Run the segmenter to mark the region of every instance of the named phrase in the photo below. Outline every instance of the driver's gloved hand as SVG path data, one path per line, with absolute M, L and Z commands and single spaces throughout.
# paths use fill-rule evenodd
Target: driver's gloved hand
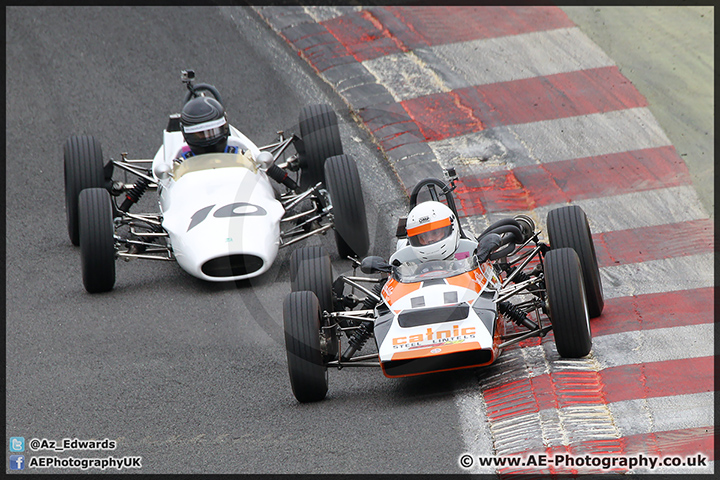
M 499 247 L 502 242 L 500 235 L 495 233 L 488 233 L 480 239 L 479 245 L 476 250 L 476 254 L 480 263 L 487 261 L 493 251 Z

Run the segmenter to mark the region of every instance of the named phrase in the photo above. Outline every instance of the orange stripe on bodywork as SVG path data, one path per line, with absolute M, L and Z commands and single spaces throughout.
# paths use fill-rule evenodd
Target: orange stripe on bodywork
M 395 353 L 390 360 L 394 361 L 396 360 L 413 359 L 441 355 L 470 350 L 478 350 L 482 348 L 479 342 L 466 342 L 464 343 L 457 343 L 444 345 L 440 344 L 427 347 L 428 348 L 418 349 Z M 434 354 L 430 352 L 434 350 Z
M 393 278 L 390 278 L 382 289 L 382 295 L 386 300 L 389 305 L 391 305 L 403 297 L 419 289 L 421 285 L 421 282 L 415 283 L 403 283 L 399 282 Z
M 445 278 L 445 281 L 450 285 L 467 289 L 473 290 L 477 293 L 481 292 L 482 287 L 487 283 L 487 279 L 482 275 L 478 269 L 451 277 Z
M 451 225 L 451 221 L 449 217 L 444 219 L 418 226 L 413 228 L 407 229 L 407 236 L 413 236 L 433 230 L 449 226 Z

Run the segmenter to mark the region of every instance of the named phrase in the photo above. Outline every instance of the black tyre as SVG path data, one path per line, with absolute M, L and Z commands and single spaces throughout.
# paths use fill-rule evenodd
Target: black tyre
M 342 154 L 343 152 L 337 117 L 334 111 L 329 105 L 320 104 L 303 107 L 299 115 L 299 129 L 303 144 L 303 151 L 298 151 L 301 170 L 300 184 L 301 188 L 306 189 L 320 182 L 324 182 L 324 172 L 323 167 L 327 158 Z
M 557 351 L 561 357 L 570 358 L 578 358 L 586 356 L 590 352 L 592 341 L 586 297 L 580 262 L 577 254 L 572 248 L 551 249 L 545 257 L 544 271 L 550 320 L 553 328 Z
M 333 209 L 336 243 L 339 255 L 343 258 L 349 256 L 362 257 L 366 255 L 369 249 L 369 237 L 365 206 L 361 185 L 359 173 L 354 159 L 348 155 L 341 155 L 328 158 L 325 167 L 326 186 L 332 202 Z
M 109 291 L 113 288 L 115 281 L 115 255 L 114 232 L 112 202 L 108 191 L 102 188 L 90 188 L 80 192 L 78 204 L 78 215 L 80 247 L 83 283 L 87 292 L 96 293 Z
M 323 363 L 323 359 L 320 347 L 320 306 L 317 298 L 314 293 L 307 291 L 291 292 L 285 299 L 283 306 L 283 317 L 288 368 L 292 390 L 297 400 L 304 403 L 322 400 L 326 395 L 328 387 L 327 367 Z
M 563 248 L 571 248 L 575 250 L 580 260 L 587 294 L 587 300 L 590 319 L 600 316 L 604 307 L 604 298 L 601 279 L 594 245 L 588 221 L 585 212 L 578 206 L 567 206 L 552 210 L 548 213 L 547 224 L 549 242 L 552 249 Z
M 306 291 L 313 292 L 318 300 L 321 311 L 333 312 L 332 273 L 331 260 L 322 246 L 308 246 L 293 251 L 290 260 L 291 292 Z M 323 336 L 326 347 L 323 360 L 328 361 L 337 359 L 339 346 L 337 337 L 332 329 L 326 329 Z
M 78 197 L 81 191 L 87 188 L 98 188 L 106 186 L 106 176 L 103 161 L 101 145 L 93 136 L 70 136 L 64 146 L 64 170 L 66 214 L 69 237 L 73 245 L 79 245 L 78 214 Z
M 291 291 L 295 292 L 300 291 L 310 291 L 314 293 L 318 299 L 321 309 L 330 312 L 333 310 L 332 292 L 332 269 L 330 259 L 325 250 L 322 246 L 309 246 L 300 248 L 292 252 L 290 260 Z

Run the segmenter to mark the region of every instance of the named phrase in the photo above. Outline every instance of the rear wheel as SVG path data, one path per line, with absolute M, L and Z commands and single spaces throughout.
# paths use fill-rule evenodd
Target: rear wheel
M 326 395 L 328 387 L 328 379 L 327 368 L 323 362 L 323 357 L 320 348 L 320 306 L 317 298 L 314 293 L 307 291 L 291 292 L 285 299 L 283 306 L 283 317 L 289 376 L 293 393 L 297 400 L 304 403 L 322 400 Z
M 308 291 L 313 292 L 318 300 L 321 311 L 333 312 L 332 269 L 330 259 L 322 246 L 308 246 L 293 251 L 290 260 L 291 292 Z M 339 346 L 337 337 L 333 329 L 326 328 L 323 333 L 321 340 L 325 344 L 323 359 L 328 361 L 337 359 Z
M 318 299 L 321 309 L 330 312 L 332 311 L 332 272 L 330 259 L 322 246 L 309 246 L 300 248 L 292 252 L 290 260 L 291 291 L 310 291 L 314 293 Z
M 113 288 L 115 280 L 115 253 L 113 215 L 112 203 L 109 192 L 102 188 L 91 188 L 81 191 L 78 200 L 79 234 L 83 284 L 89 293 L 97 293 L 109 291 Z
M 350 155 L 339 155 L 327 159 L 325 167 L 326 186 L 332 202 L 336 242 L 339 255 L 343 258 L 350 256 L 361 257 L 367 254 L 369 247 L 369 237 L 365 206 L 359 174 L 355 161 Z
M 106 183 L 106 174 L 103 163 L 101 144 L 93 136 L 70 136 L 64 146 L 64 171 L 66 214 L 69 237 L 73 245 L 79 246 L 78 208 L 78 197 L 81 191 L 87 188 L 97 188 L 104 187 Z M 107 175 L 108 180 L 111 175 Z
M 303 152 L 297 152 L 301 155 L 299 159 L 301 170 L 300 187 L 306 189 L 320 182 L 324 182 L 324 165 L 327 158 L 342 154 L 343 152 L 337 117 L 334 111 L 329 105 L 320 104 L 303 107 L 299 115 L 299 129 L 303 144 Z
M 552 249 L 563 248 L 572 248 L 578 255 L 582 269 L 586 292 L 590 319 L 601 315 L 604 305 L 604 298 L 602 290 L 602 284 L 594 245 L 588 221 L 585 213 L 580 207 L 575 205 L 558 208 L 550 211 L 547 218 L 548 238 Z
M 557 351 L 561 357 L 570 358 L 578 358 L 586 356 L 590 351 L 592 342 L 588 311 L 580 261 L 576 252 L 572 248 L 551 249 L 545 257 L 544 266 L 544 272 L 550 320 L 553 328 Z

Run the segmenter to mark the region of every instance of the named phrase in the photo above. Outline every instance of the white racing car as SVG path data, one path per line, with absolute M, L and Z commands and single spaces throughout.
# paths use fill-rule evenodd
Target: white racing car
M 93 293 L 112 290 L 115 282 L 115 262 L 118 258 L 175 261 L 191 275 L 209 281 L 233 281 L 257 276 L 269 269 L 281 247 L 291 245 L 312 235 L 334 229 L 337 250 L 341 257 L 361 256 L 367 253 L 369 241 L 364 202 L 357 167 L 353 158 L 344 154 L 335 112 L 328 105 L 311 105 L 302 109 L 299 116 L 299 133 L 286 136 L 280 131 L 278 142 L 260 148 L 234 127 L 229 125 L 229 138 L 238 147 L 238 153 L 209 153 L 190 156 L 181 163 L 173 162 L 185 144 L 179 114 L 171 115 L 160 147 L 152 160 L 130 160 L 124 152 L 120 161 L 104 161 L 100 143 L 91 136 L 71 136 L 64 145 L 64 171 L 67 224 L 71 243 L 80 246 L 83 282 L 87 291 Z M 210 96 L 222 103 L 219 92 L 210 84 L 193 84 L 194 71 L 182 71 L 182 79 L 188 89 L 184 103 L 201 96 Z M 130 209 L 149 188 L 158 188 L 160 213 L 131 213 Z M 118 169 L 138 177 L 134 183 L 125 183 L 112 177 Z M 291 156 L 287 152 L 291 144 L 296 151 Z
M 590 352 L 592 341 L 589 319 L 601 315 L 604 301 L 596 255 L 586 214 L 577 205 L 550 210 L 547 220 L 549 244 L 542 242 L 532 219 L 525 215 L 502 219 L 490 226 L 476 239 L 466 237 L 458 221 L 459 237 L 456 250 L 442 260 L 420 260 L 411 242 L 404 218 L 399 221 L 397 249 L 387 263 L 380 257 L 368 257 L 354 263 L 364 274 L 380 274 L 371 276 L 341 275 L 333 281 L 329 257 L 320 246 L 304 247 L 294 251 L 290 260 L 292 292 L 284 300 L 283 313 L 288 367 L 293 394 L 301 403 L 324 399 L 328 389 L 327 368 L 362 367 L 380 367 L 386 377 L 400 377 L 488 365 L 494 362 L 506 347 L 532 337 L 543 337 L 552 329 L 559 356 L 571 358 L 583 357 Z M 452 194 L 456 178 L 453 168 L 448 173 L 449 185 L 437 179 L 422 180 L 413 191 L 409 203 L 414 207 L 421 191 L 436 202 L 443 199 L 457 220 L 457 212 Z M 418 216 L 420 225 L 411 229 L 423 233 L 434 223 L 445 229 L 442 222 Z M 375 339 L 376 352 L 363 354 L 361 350 L 370 337 Z

